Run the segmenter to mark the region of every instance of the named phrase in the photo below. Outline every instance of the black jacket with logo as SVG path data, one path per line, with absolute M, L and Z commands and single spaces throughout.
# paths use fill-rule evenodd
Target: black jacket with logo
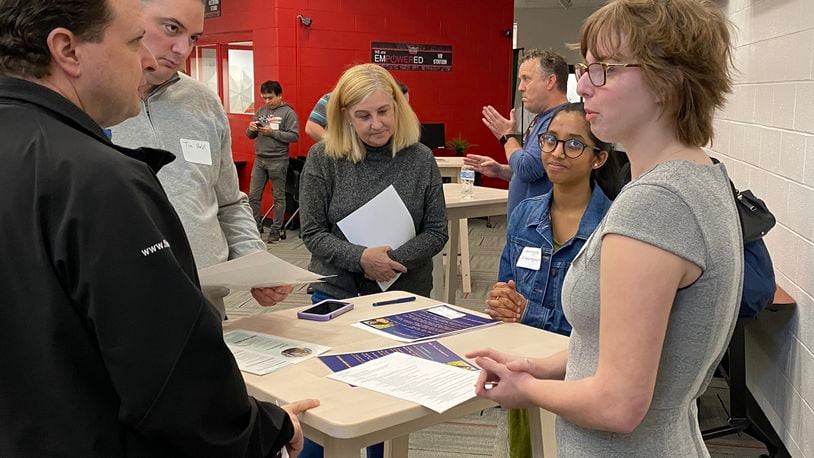
M 272 456 L 293 437 L 293 425 L 282 408 L 250 398 L 233 358 L 224 343 L 218 314 L 200 293 L 194 261 L 180 222 L 154 174 L 174 157 L 170 153 L 149 149 L 131 150 L 112 145 L 92 119 L 58 94 L 42 86 L 14 78 L 0 77 L 0 348 L 0 457 L 54 457 Z

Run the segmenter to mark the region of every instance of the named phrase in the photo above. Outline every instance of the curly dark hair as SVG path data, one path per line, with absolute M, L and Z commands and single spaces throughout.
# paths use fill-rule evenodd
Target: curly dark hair
M 56 28 L 62 27 L 71 31 L 80 39 L 91 42 L 99 42 L 103 38 L 105 30 L 113 18 L 113 12 L 107 0 L 0 0 L 0 74 L 39 79 L 48 75 L 51 56 L 47 43 L 48 34 Z

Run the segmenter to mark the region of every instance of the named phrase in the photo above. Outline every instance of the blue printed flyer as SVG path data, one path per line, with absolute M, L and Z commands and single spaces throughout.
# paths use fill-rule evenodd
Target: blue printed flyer
M 442 305 L 364 320 L 354 325 L 374 333 L 396 340 L 404 342 L 414 342 L 429 339 L 433 339 L 482 327 L 494 325 L 501 322 L 455 309 L 446 304 Z
M 389 354 L 398 352 L 441 363 L 473 371 L 479 371 L 477 367 L 469 363 L 464 359 L 439 342 L 434 341 L 368 351 L 351 353 L 324 355 L 318 358 L 334 372 L 340 372 L 346 369 L 380 358 Z

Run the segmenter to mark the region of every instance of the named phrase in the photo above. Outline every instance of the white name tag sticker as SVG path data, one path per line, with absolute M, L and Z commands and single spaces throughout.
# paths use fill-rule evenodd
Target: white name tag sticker
M 187 162 L 195 163 L 199 164 L 212 165 L 211 151 L 209 142 L 205 141 L 192 140 L 180 138 L 181 147 L 184 157 Z
M 541 248 L 537 247 L 524 247 L 524 248 L 516 264 L 517 268 L 518 267 L 534 270 L 539 270 L 541 266 L 541 262 L 542 254 Z

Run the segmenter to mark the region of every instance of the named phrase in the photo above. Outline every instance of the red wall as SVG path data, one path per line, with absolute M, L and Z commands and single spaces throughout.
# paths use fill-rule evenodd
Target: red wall
M 255 79 L 257 87 L 267 79 L 279 80 L 284 88 L 284 97 L 299 115 L 301 135 L 300 141 L 291 147 L 291 156 L 305 155 L 313 142 L 304 134 L 304 126 L 312 107 L 322 94 L 331 90 L 342 71 L 353 64 L 370 62 L 372 41 L 452 45 L 452 71 L 392 71 L 395 77 L 410 87 L 411 104 L 422 122 L 444 122 L 447 140 L 460 134 L 476 146 L 468 151 L 488 155 L 505 163 L 505 157 L 501 146 L 480 120 L 481 107 L 489 103 L 505 114 L 510 110 L 512 42 L 504 33 L 513 26 L 513 0 L 409 0 L 386 2 L 366 0 L 250 0 L 245 2 L 222 2 L 222 17 L 207 19 L 205 26 L 205 42 L 216 42 L 228 37 L 245 35 L 253 42 Z M 248 170 L 253 160 L 253 144 L 245 138 L 246 115 L 231 115 L 235 158 L 249 160 Z M 312 25 L 307 28 L 300 24 L 297 14 L 313 19 Z M 505 182 L 487 179 L 486 184 L 505 187 Z

